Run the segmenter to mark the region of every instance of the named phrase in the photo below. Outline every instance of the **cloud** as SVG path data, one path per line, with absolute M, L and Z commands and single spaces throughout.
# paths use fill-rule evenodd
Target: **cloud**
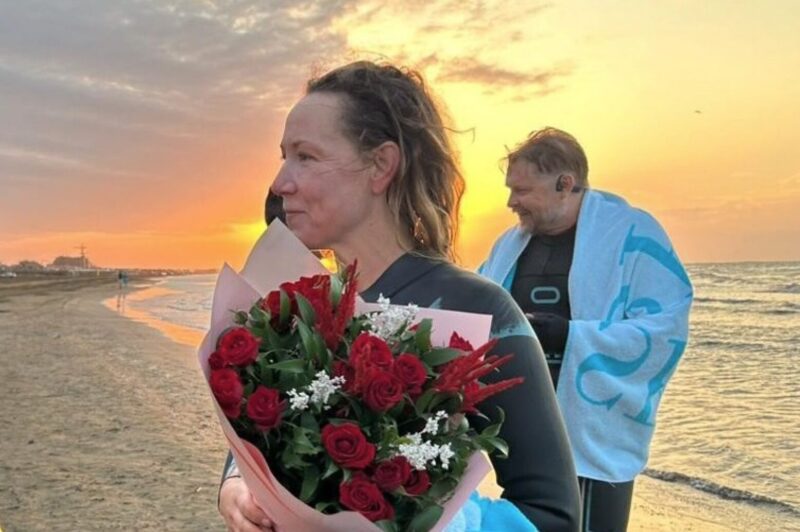
M 346 38 L 331 25 L 347 7 L 350 0 L 244 2 L 240 1 L 177 1 L 33 0 L 0 3 L 0 150 L 0 226 L 72 226 L 70 204 L 91 202 L 105 224 L 121 223 L 131 210 L 153 209 L 153 215 L 180 208 L 202 193 L 202 183 L 221 185 L 226 173 L 218 167 L 255 157 L 270 134 L 280 126 L 285 108 L 300 93 L 312 62 L 343 52 Z M 125 191 L 129 209 L 118 209 L 119 191 Z M 195 186 L 181 190 L 174 181 L 189 181 Z M 81 224 L 91 223 L 91 217 L 81 217 Z
M 442 65 L 442 69 L 436 78 L 442 81 L 477 83 L 490 87 L 535 87 L 541 91 L 551 91 L 553 82 L 570 74 L 569 69 L 556 69 L 544 71 L 526 72 L 504 68 L 499 66 L 484 63 L 471 58 L 464 58 L 449 61 Z

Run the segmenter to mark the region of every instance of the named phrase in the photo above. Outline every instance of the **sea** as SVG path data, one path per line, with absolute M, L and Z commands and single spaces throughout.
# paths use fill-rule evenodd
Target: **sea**
M 664 394 L 646 475 L 690 486 L 716 496 L 746 504 L 771 507 L 800 518 L 800 325 L 800 262 L 752 262 L 744 263 L 696 264 L 686 266 L 696 290 L 690 321 L 689 345 Z M 186 343 L 199 342 L 208 324 L 216 275 L 166 277 L 153 286 L 132 294 L 123 302 L 133 315 L 169 334 L 177 328 L 185 332 L 178 340 Z

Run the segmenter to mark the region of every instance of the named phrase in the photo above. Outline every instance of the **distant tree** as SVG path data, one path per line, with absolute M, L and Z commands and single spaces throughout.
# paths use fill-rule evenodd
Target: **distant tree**
M 43 265 L 35 261 L 23 260 L 13 267 L 13 270 L 18 271 L 28 272 L 37 271 L 41 271 L 45 269 Z

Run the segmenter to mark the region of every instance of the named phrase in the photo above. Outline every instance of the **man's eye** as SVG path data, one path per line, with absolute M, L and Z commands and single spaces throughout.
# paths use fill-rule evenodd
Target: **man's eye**
M 300 152 L 297 154 L 298 160 L 303 161 L 311 160 L 312 158 L 311 156 L 305 153 L 301 152 Z

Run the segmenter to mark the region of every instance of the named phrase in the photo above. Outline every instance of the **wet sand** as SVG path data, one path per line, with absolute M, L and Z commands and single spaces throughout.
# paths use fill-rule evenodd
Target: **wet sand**
M 29 295 L 13 295 L 0 287 L 0 343 L 3 347 L 0 369 L 0 454 L 0 527 L 4 532 L 49 530 L 224 530 L 216 511 L 216 487 L 226 451 L 191 347 L 172 342 L 156 330 L 123 318 L 100 304 L 103 299 L 116 295 L 116 284 L 99 282 L 76 291 L 50 288 L 28 290 Z
M 145 316 L 124 308 L 127 318 L 115 309 L 116 285 L 111 279 L 81 279 L 76 283 L 20 287 L 0 284 L 0 343 L 3 347 L 0 366 L 0 454 L 0 528 L 3 532 L 50 530 L 225 530 L 216 510 L 217 481 L 226 450 L 191 345 L 194 336 L 171 327 L 153 328 L 139 322 L 154 323 Z M 687 487 L 640 476 L 636 488 L 630 531 L 654 531 L 789 530 L 797 521 L 771 509 L 727 501 Z M 135 280 L 129 300 L 145 294 L 147 283 Z M 497 486 L 488 478 L 481 487 L 483 494 L 497 495 Z

